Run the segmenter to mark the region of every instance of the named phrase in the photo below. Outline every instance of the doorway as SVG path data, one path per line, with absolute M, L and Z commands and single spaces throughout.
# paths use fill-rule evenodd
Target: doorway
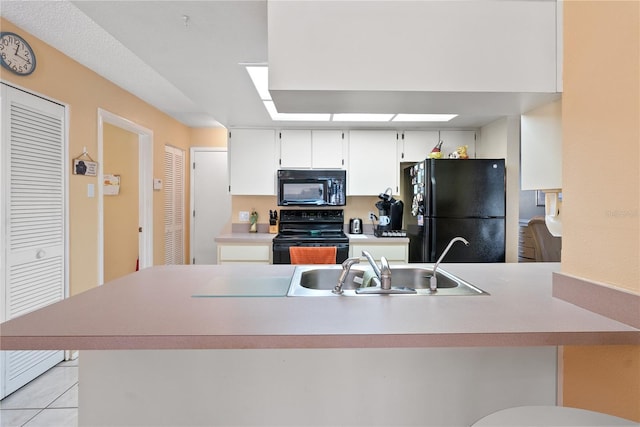
M 231 197 L 229 191 L 227 148 L 191 148 L 190 154 L 192 162 L 191 173 L 191 208 L 192 216 L 190 238 L 191 246 L 192 264 L 217 264 L 217 247 L 215 239 L 229 222 L 231 218 Z
M 137 185 L 138 193 L 138 258 L 136 267 L 142 269 L 153 265 L 153 146 L 153 135 L 152 131 L 128 120 L 102 109 L 98 109 L 98 165 L 105 165 L 105 124 L 133 133 L 137 136 L 138 168 L 137 176 L 132 176 L 130 184 Z M 105 196 L 105 189 L 103 185 L 98 185 L 99 222 L 98 245 L 98 284 L 103 284 L 105 280 L 105 197 L 114 197 L 109 195 Z M 105 171 L 103 167 L 98 167 L 98 183 L 104 183 L 105 173 L 112 173 L 109 171 Z
M 123 129 L 105 122 L 103 132 L 104 144 L 103 151 L 104 195 L 103 203 L 104 211 L 104 281 L 108 282 L 136 271 L 139 254 L 139 244 L 138 240 L 139 228 L 139 190 L 138 186 L 139 162 L 138 134 Z

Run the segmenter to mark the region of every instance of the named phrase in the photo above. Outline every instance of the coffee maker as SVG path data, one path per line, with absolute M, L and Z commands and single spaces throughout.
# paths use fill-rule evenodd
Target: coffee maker
M 379 195 L 380 200 L 375 205 L 379 212 L 378 223 L 373 233 L 378 237 L 394 237 L 402 235 L 403 203 L 401 200 L 397 200 L 392 197 L 392 188 L 387 188 L 387 190 Z

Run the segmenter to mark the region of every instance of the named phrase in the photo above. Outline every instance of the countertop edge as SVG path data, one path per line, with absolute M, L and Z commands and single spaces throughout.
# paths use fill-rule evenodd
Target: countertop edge
M 216 243 L 241 243 L 260 244 L 271 243 L 273 239 L 277 234 L 261 233 L 228 233 L 220 235 L 214 239 Z M 371 244 L 398 243 L 409 243 L 409 237 L 377 237 L 372 234 L 359 234 L 355 235 L 346 233 L 350 244 L 364 243 Z
M 0 350 L 56 350 L 62 348 L 73 348 L 79 350 L 117 350 L 121 349 L 138 350 L 193 349 L 314 349 L 355 348 L 419 348 L 442 347 L 516 347 L 578 345 L 640 345 L 640 330 L 634 331 L 564 332 L 470 333 L 410 334 L 393 334 L 297 335 L 171 336 L 86 336 L 82 337 L 24 336 L 1 337 Z

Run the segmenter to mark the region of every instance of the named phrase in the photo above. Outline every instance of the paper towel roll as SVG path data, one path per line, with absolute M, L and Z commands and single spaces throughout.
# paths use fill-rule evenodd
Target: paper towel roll
M 556 191 L 545 191 L 545 223 L 551 234 L 555 237 L 562 237 L 562 227 L 561 210 L 562 201 L 560 195 L 560 190 Z

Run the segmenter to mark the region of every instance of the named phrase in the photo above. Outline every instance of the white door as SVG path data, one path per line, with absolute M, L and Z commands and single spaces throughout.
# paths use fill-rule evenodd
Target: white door
M 165 146 L 165 182 L 164 187 L 165 241 L 165 265 L 180 265 L 185 263 L 184 232 L 184 180 L 185 170 L 184 151 L 180 149 L 169 146 Z
M 192 148 L 191 153 L 192 164 L 191 173 L 191 189 L 192 211 L 191 244 L 192 264 L 217 264 L 217 247 L 215 239 L 231 219 L 231 197 L 229 193 L 227 155 L 227 151 L 223 149 Z
M 5 321 L 61 300 L 65 297 L 67 264 L 66 257 L 66 194 L 65 107 L 3 84 L 1 90 L 2 116 L 2 147 L 0 153 L 0 181 L 1 185 L 0 242 L 2 249 L 0 257 L 0 291 L 3 298 L 0 307 L 0 321 Z M 65 352 L 57 351 L 0 351 L 0 398 L 8 395 L 62 360 Z

